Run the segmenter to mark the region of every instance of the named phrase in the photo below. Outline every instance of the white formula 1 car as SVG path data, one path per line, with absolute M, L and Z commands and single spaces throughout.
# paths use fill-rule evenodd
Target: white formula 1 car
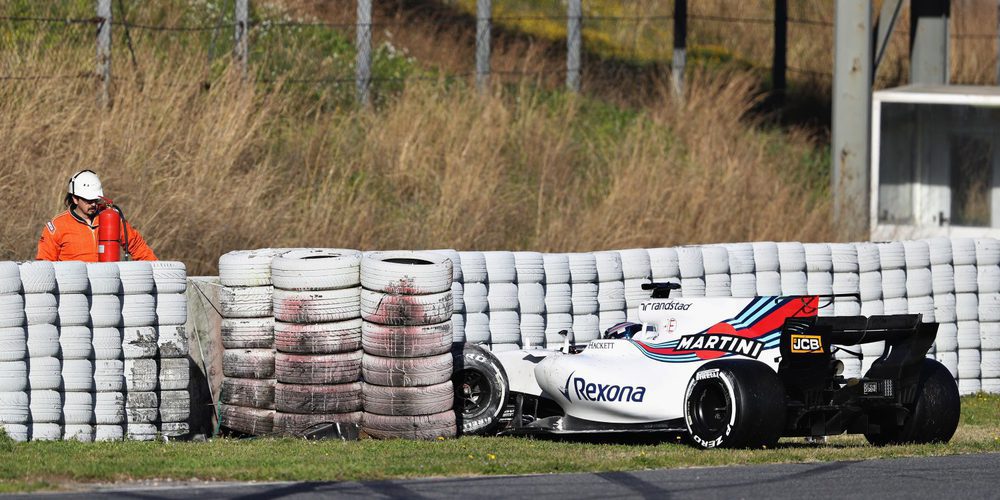
M 674 283 L 648 284 L 652 299 L 640 305 L 639 323 L 624 323 L 608 330 L 601 339 L 577 346 L 568 341 L 559 349 L 530 348 L 493 354 L 469 343 L 456 356 L 455 377 L 461 431 L 466 434 L 546 434 L 666 432 L 687 434 L 697 447 L 770 448 L 783 436 L 815 437 L 859 432 L 875 445 L 909 442 L 947 442 L 958 425 L 960 401 L 956 383 L 944 365 L 925 357 L 936 336 L 937 323 L 922 323 L 920 315 L 817 317 L 821 296 L 731 298 L 669 298 L 669 291 L 680 287 Z M 841 347 L 885 340 L 886 349 L 862 378 L 846 378 L 841 375 L 843 364 L 832 354 Z

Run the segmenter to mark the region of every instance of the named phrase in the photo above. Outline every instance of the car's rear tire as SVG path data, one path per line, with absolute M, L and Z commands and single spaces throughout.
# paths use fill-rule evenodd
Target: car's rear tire
M 870 420 L 880 426 L 879 432 L 864 433 L 866 438 L 874 446 L 880 446 L 910 443 L 921 444 L 939 442 L 948 442 L 954 434 L 959 421 L 961 403 L 957 384 L 946 367 L 936 360 L 925 358 L 922 363 L 915 400 L 908 408 L 909 412 L 901 426 L 896 423 L 894 413 L 889 412 L 873 415 Z
M 507 376 L 499 361 L 487 351 L 473 344 L 465 344 L 454 353 L 454 370 L 452 378 L 454 386 L 458 430 L 461 435 L 485 435 L 493 433 L 499 425 L 499 420 L 509 394 L 509 386 Z
M 685 421 L 692 440 L 696 446 L 704 448 L 752 448 L 773 447 L 781 436 L 785 420 L 785 396 L 783 384 L 774 371 L 762 363 L 749 360 L 721 360 L 705 364 L 692 376 L 685 393 Z

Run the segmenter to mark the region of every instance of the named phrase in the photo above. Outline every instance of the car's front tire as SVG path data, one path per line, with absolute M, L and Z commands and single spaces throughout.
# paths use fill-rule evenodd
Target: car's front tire
M 487 435 L 495 432 L 500 423 L 500 417 L 509 394 L 509 385 L 507 375 L 498 360 L 489 352 L 473 344 L 465 344 L 454 353 L 454 372 L 452 377 L 455 393 L 455 405 L 459 433 L 466 435 Z
M 685 392 L 685 421 L 692 440 L 698 446 L 704 448 L 752 448 L 773 447 L 781 436 L 785 420 L 785 399 L 784 386 L 774 371 L 764 364 L 754 361 L 741 359 L 713 361 L 702 366 L 692 377 Z

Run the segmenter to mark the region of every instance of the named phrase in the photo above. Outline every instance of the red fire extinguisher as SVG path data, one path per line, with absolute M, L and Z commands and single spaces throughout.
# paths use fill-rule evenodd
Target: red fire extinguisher
M 98 217 L 98 258 L 99 262 L 116 262 L 121 260 L 121 214 L 113 204 L 111 200 L 104 198 L 103 208 Z

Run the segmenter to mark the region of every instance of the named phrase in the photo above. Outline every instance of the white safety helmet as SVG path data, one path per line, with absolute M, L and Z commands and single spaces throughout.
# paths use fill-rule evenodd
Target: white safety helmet
M 96 173 L 90 170 L 82 170 L 71 177 L 68 184 L 68 193 L 87 200 L 95 200 L 104 196 L 103 191 L 102 184 Z

